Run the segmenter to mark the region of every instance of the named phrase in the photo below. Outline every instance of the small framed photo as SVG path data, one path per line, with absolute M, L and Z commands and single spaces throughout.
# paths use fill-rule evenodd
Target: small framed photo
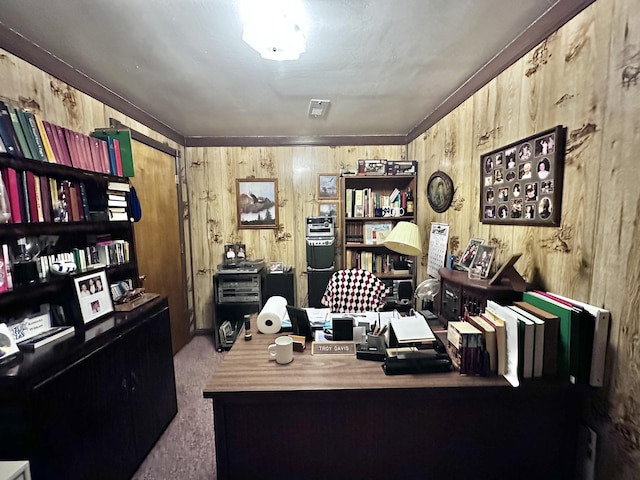
M 335 217 L 335 223 L 338 224 L 338 218 L 337 218 L 339 210 L 338 203 L 323 203 L 318 203 L 318 216 L 324 217 L 328 217 L 330 216 Z
M 284 271 L 284 263 L 282 262 L 271 262 L 269 265 L 269 272 L 272 273 L 283 273 Z
M 493 246 L 479 245 L 472 261 L 469 267 L 469 278 L 475 278 L 484 279 L 488 277 L 495 250 Z
M 484 239 L 480 238 L 471 238 L 465 250 L 459 259 L 458 266 L 464 270 L 468 270 L 474 258 L 479 247 L 484 244 Z
M 108 282 L 105 270 L 101 269 L 79 275 L 73 277 L 73 284 L 78 307 L 83 323 L 86 324 L 101 318 L 114 311 L 114 307 Z
M 334 174 L 320 174 L 318 177 L 318 199 L 338 199 L 338 175 Z

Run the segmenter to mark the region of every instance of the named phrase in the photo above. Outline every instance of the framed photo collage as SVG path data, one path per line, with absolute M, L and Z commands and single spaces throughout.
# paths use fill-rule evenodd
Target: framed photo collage
M 488 153 L 481 155 L 480 218 L 481 223 L 496 224 L 548 226 L 559 226 L 561 217 L 562 186 L 564 170 L 565 129 L 562 125 L 555 127 Z

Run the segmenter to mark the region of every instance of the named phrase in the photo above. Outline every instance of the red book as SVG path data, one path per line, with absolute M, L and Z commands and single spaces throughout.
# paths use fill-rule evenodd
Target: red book
M 118 140 L 114 138 L 113 140 L 116 163 L 117 172 L 113 173 L 119 176 L 123 176 L 122 161 L 121 157 L 119 140 Z
M 11 213 L 11 223 L 19 223 L 23 222 L 20 207 L 20 193 L 17 174 L 15 170 L 10 168 L 5 168 L 5 186 L 9 200 Z
M 46 135 L 54 155 L 55 159 L 55 163 L 64 164 L 61 158 L 57 135 L 54 130 L 51 123 L 47 122 L 49 121 L 42 120 L 42 124 L 45 130 Z
M 84 170 L 93 171 L 94 169 L 92 163 L 91 153 L 89 146 L 84 137 L 84 135 L 78 132 L 74 132 L 74 138 L 77 143 L 77 146 L 80 157 L 80 161 Z
M 70 154 L 71 166 L 78 168 L 82 168 L 80 161 L 80 155 L 77 148 L 77 142 L 75 141 L 74 132 L 66 128 L 62 127 L 62 132 L 63 130 L 65 140 Z
M 40 182 L 41 202 L 43 214 L 43 220 L 46 222 L 52 222 L 51 211 L 52 213 L 51 194 L 49 180 L 46 176 L 42 176 L 38 178 Z
M 101 151 L 100 146 L 97 139 L 93 137 L 86 136 L 88 142 L 89 142 L 91 154 L 95 171 L 105 173 L 101 156 Z
M 36 180 L 36 176 L 30 171 L 26 171 L 27 196 L 28 198 L 28 206 L 30 217 L 30 221 L 34 223 L 38 222 L 39 215 L 38 214 L 38 205 L 36 193 L 36 188 L 35 184 Z
M 96 138 L 99 146 L 101 162 L 103 167 L 103 172 L 114 175 L 117 173 L 111 171 L 109 158 L 108 145 L 108 141 Z
M 79 140 L 81 143 L 83 154 L 83 159 L 87 170 L 98 172 L 100 171 L 98 163 L 94 157 L 92 147 L 92 143 L 89 136 L 79 133 Z
M 60 150 L 61 155 L 63 160 L 59 163 L 61 163 L 68 166 L 72 166 L 70 154 L 68 146 L 66 142 L 66 136 L 64 132 L 64 128 L 57 125 L 52 124 L 52 128 L 55 132 L 57 137 L 57 144 Z

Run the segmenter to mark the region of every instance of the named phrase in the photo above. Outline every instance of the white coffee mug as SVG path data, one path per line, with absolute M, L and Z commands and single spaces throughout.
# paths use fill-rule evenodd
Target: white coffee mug
M 405 213 L 405 209 L 401 207 L 394 207 L 392 211 L 392 215 L 395 217 L 403 216 Z
M 383 217 L 388 217 L 392 216 L 392 208 L 387 206 L 386 207 L 382 207 L 382 211 Z
M 290 363 L 293 359 L 293 339 L 288 336 L 283 336 L 276 338 L 275 343 L 268 346 L 269 355 L 271 360 L 275 360 L 279 364 L 286 364 Z

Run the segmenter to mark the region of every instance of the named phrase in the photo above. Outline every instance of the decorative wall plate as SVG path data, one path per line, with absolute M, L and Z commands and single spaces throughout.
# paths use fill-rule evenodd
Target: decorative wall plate
M 441 171 L 436 171 L 429 178 L 426 191 L 429 204 L 434 211 L 438 213 L 443 213 L 449 208 L 452 202 L 454 191 L 454 187 L 452 179 L 445 173 Z

